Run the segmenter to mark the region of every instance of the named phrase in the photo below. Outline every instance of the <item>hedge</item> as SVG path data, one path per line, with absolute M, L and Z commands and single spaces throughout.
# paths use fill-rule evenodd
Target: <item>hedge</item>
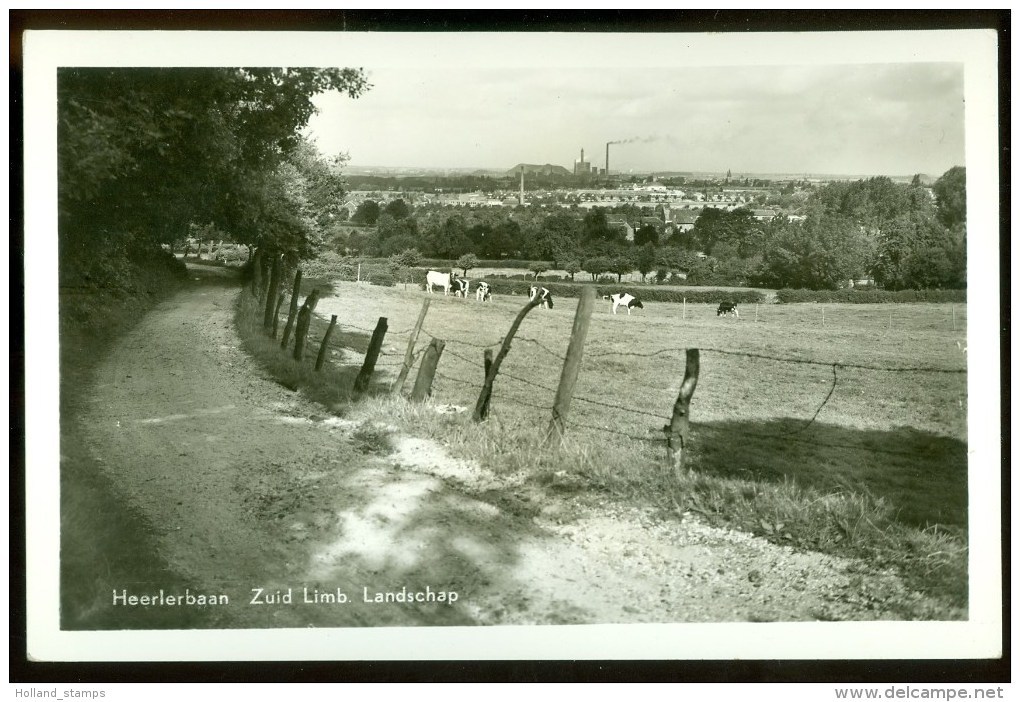
M 532 265 L 537 262 L 528 260 L 495 260 L 479 259 L 475 268 L 503 268 L 529 270 Z M 421 265 L 437 271 L 443 272 L 452 269 L 458 269 L 455 259 L 445 260 L 424 258 Z M 552 262 L 540 262 L 548 266 L 549 270 L 553 269 Z
M 579 283 L 561 283 L 540 281 L 540 286 L 548 289 L 553 296 L 572 298 L 579 297 L 585 288 L 594 287 L 598 296 L 613 294 L 621 292 L 629 292 L 643 301 L 678 303 L 711 303 L 715 304 L 724 300 L 740 303 L 766 302 L 766 294 L 756 290 L 734 291 L 708 290 L 683 290 L 669 289 L 656 286 L 640 286 L 614 283 L 609 285 L 595 285 Z M 516 295 L 527 296 L 533 282 L 486 277 L 494 295 Z M 478 281 L 469 277 L 473 287 Z
M 796 303 L 853 303 L 864 304 L 887 303 L 916 303 L 920 302 L 937 303 L 966 303 L 966 290 L 903 290 L 899 291 L 877 290 L 862 290 L 850 289 L 833 291 L 829 290 L 781 289 L 776 292 L 777 302 L 789 304 Z

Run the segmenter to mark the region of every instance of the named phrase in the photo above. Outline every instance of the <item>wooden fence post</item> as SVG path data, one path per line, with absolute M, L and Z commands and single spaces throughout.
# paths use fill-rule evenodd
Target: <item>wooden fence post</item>
M 298 315 L 295 332 L 295 343 L 293 355 L 294 360 L 299 361 L 303 360 L 303 353 L 310 321 L 320 294 L 316 287 L 306 299 Z
M 433 379 L 439 360 L 445 346 L 445 341 L 437 338 L 433 338 L 423 357 L 410 398 L 412 402 L 423 402 L 427 397 L 431 396 Z
M 569 343 L 552 411 L 552 416 L 547 431 L 545 442 L 547 446 L 554 444 L 558 447 L 562 440 L 565 420 L 570 408 L 573 392 L 583 355 L 583 349 L 595 301 L 594 289 L 587 287 L 582 292 L 575 315 Z
M 315 367 L 315 371 L 320 371 L 324 363 L 328 349 L 329 341 L 337 322 L 337 315 L 332 315 L 330 324 L 322 340 L 316 362 Z
M 367 388 L 372 376 L 378 355 L 382 345 L 388 326 L 388 320 L 384 317 L 380 317 L 373 332 L 363 365 L 354 383 L 354 391 L 361 394 Z
M 297 318 L 298 310 L 298 298 L 300 290 L 302 271 L 297 268 L 292 288 L 288 319 L 282 337 L 281 348 L 286 349 Z
M 264 329 L 271 329 L 273 321 L 273 315 L 277 300 L 279 290 L 281 286 L 282 270 L 282 254 L 274 254 L 273 257 L 268 288 L 268 293 L 266 297 L 263 323 Z
M 252 263 L 252 279 L 251 290 L 254 297 L 260 298 L 262 283 L 262 261 L 263 255 L 262 246 L 256 249 Z M 199 255 L 201 250 L 201 244 L 199 244 Z
M 483 363 L 484 373 L 483 378 L 488 378 L 493 362 L 494 351 L 490 348 L 486 348 L 483 353 Z M 486 396 L 483 404 L 480 410 L 480 418 L 484 420 L 488 414 L 490 396 Z
M 278 332 L 279 312 L 286 294 L 280 291 L 277 299 L 273 316 L 272 331 L 272 338 L 276 340 Z
M 487 412 L 494 379 L 504 358 L 510 349 L 511 342 L 525 316 L 542 302 L 541 297 L 536 295 L 535 299 L 530 301 L 521 309 L 503 340 L 500 348 L 487 374 L 473 414 L 473 420 L 477 422 L 483 419 L 481 408 L 485 407 Z
M 678 477 L 683 470 L 686 454 L 689 448 L 689 428 L 690 402 L 696 387 L 699 373 L 700 359 L 699 349 L 687 349 L 685 374 L 674 406 L 670 424 L 664 426 L 663 430 L 666 436 L 667 450 L 667 463 Z
M 412 331 L 405 354 L 403 362 L 397 378 L 391 390 L 391 394 L 399 394 L 402 390 L 409 372 L 413 364 L 414 358 L 414 348 L 430 304 L 430 299 L 425 299 L 415 325 Z

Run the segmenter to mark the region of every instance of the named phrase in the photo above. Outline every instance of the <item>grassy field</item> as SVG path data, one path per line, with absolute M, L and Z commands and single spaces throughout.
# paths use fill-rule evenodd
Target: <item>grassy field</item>
M 740 318 L 716 317 L 714 306 L 652 303 L 632 314 L 609 314 L 609 303 L 599 301 L 593 316 L 563 446 L 556 452 L 542 447 L 577 301 L 557 298 L 554 310 L 534 309 L 524 321 L 495 382 L 489 421 L 476 425 L 470 417 L 482 383 L 482 349 L 497 345 L 526 299 L 502 296 L 490 304 L 433 294 L 418 350 L 434 336 L 446 342 L 433 390 L 433 405 L 449 405 L 456 411 L 441 413 L 390 399 L 386 392 L 398 369 L 425 292 L 341 282 L 317 307 L 319 317 L 339 316 L 331 369 L 299 383 L 313 396 L 341 410 L 377 318 L 387 317 L 388 329 L 373 388 L 362 400 L 382 418 L 403 424 L 409 431 L 443 440 L 457 455 L 477 460 L 496 472 L 524 472 L 541 484 L 567 471 L 589 490 L 660 507 L 666 512 L 696 511 L 715 523 L 738 527 L 780 542 L 866 559 L 876 567 L 897 567 L 914 587 L 944 598 L 947 607 L 939 612 L 917 612 L 904 602 L 904 617 L 959 618 L 966 607 L 967 474 L 966 313 L 963 305 L 778 305 L 744 306 Z M 691 406 L 692 442 L 688 475 L 678 477 L 663 469 L 662 427 L 668 420 L 684 373 L 684 349 L 701 348 L 701 373 Z M 319 319 L 310 335 L 313 358 L 326 323 Z

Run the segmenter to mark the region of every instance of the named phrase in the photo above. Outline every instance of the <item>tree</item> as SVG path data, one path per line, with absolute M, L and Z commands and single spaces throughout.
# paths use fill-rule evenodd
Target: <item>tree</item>
M 634 245 L 641 246 L 647 243 L 658 245 L 659 241 L 659 233 L 656 227 L 651 224 L 643 224 L 635 231 L 634 238 Z
M 644 282 L 647 275 L 656 268 L 656 251 L 654 246 L 650 241 L 639 248 L 634 262 L 637 269 L 642 277 L 642 282 Z
M 934 215 L 906 214 L 890 223 L 882 232 L 879 238 L 874 274 L 877 283 L 889 289 L 961 288 L 966 286 L 966 254 L 964 241 L 939 221 Z
M 456 267 L 462 269 L 464 278 L 468 276 L 468 271 L 478 266 L 479 260 L 474 254 L 468 253 L 459 257 L 456 262 Z
M 589 242 L 594 241 L 611 241 L 617 238 L 617 234 L 613 229 L 609 227 L 608 221 L 604 208 L 596 207 L 590 210 L 584 217 L 582 225 L 584 239 Z
M 379 204 L 371 200 L 366 200 L 359 204 L 351 218 L 351 221 L 358 224 L 370 225 L 375 225 L 381 212 Z
M 535 280 L 537 281 L 540 275 L 544 272 L 548 270 L 548 265 L 543 261 L 534 261 L 529 264 L 528 270 L 535 275 Z
M 360 69 L 267 68 L 68 68 L 57 71 L 58 195 L 62 264 L 79 269 L 95 259 L 96 250 L 119 238 L 143 248 L 175 240 L 191 221 L 212 222 L 238 242 L 275 247 L 274 232 L 293 212 L 273 213 L 276 205 L 293 205 L 292 195 L 280 191 L 296 181 L 280 168 L 301 145 L 300 131 L 314 112 L 314 95 L 335 89 L 356 98 L 369 87 Z
M 788 223 L 773 232 L 762 255 L 761 274 L 769 284 L 779 287 L 818 289 L 837 289 L 846 285 L 847 281 L 869 271 L 875 258 L 875 242 L 858 224 L 846 217 L 835 215 L 812 215 L 802 224 Z
M 397 265 L 404 268 L 412 268 L 421 266 L 423 256 L 417 248 L 409 248 L 391 256 L 391 261 Z
M 388 203 L 383 210 L 384 213 L 389 215 L 398 220 L 406 218 L 412 214 L 410 209 L 403 199 L 397 199 Z
M 626 253 L 620 253 L 609 260 L 609 266 L 608 270 L 618 276 L 618 283 L 622 281 L 622 275 L 630 273 L 634 270 L 635 264 L 631 256 Z
M 938 216 L 940 222 L 950 229 L 966 227 L 966 168 L 957 166 L 950 169 L 934 183 L 933 188 L 936 197 Z
M 591 275 L 593 281 L 597 280 L 600 275 L 611 270 L 612 266 L 612 262 L 608 258 L 601 256 L 596 256 L 584 260 L 582 263 L 583 268 Z
M 574 275 L 582 269 L 581 263 L 575 258 L 568 258 L 562 265 L 563 269 L 570 275 L 571 282 L 574 282 Z

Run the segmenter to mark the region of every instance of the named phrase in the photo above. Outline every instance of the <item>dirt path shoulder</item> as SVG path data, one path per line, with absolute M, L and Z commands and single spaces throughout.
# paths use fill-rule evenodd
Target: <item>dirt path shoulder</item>
M 869 574 L 866 589 L 858 563 L 773 545 L 748 535 L 708 527 L 691 514 L 667 517 L 535 487 L 522 480 L 498 479 L 479 466 L 455 460 L 430 441 L 397 435 L 392 454 L 367 452 L 356 436 L 379 421 L 358 409 L 341 420 L 272 381 L 242 351 L 232 323 L 237 287 L 197 282 L 156 308 L 113 348 L 100 365 L 82 419 L 89 449 L 121 494 L 152 526 L 163 559 L 196 589 L 170 593 L 159 583 L 124 583 L 128 595 L 155 597 L 149 606 L 219 606 L 222 627 L 516 624 L 873 619 L 888 617 L 875 590 L 904 589 L 892 574 Z

